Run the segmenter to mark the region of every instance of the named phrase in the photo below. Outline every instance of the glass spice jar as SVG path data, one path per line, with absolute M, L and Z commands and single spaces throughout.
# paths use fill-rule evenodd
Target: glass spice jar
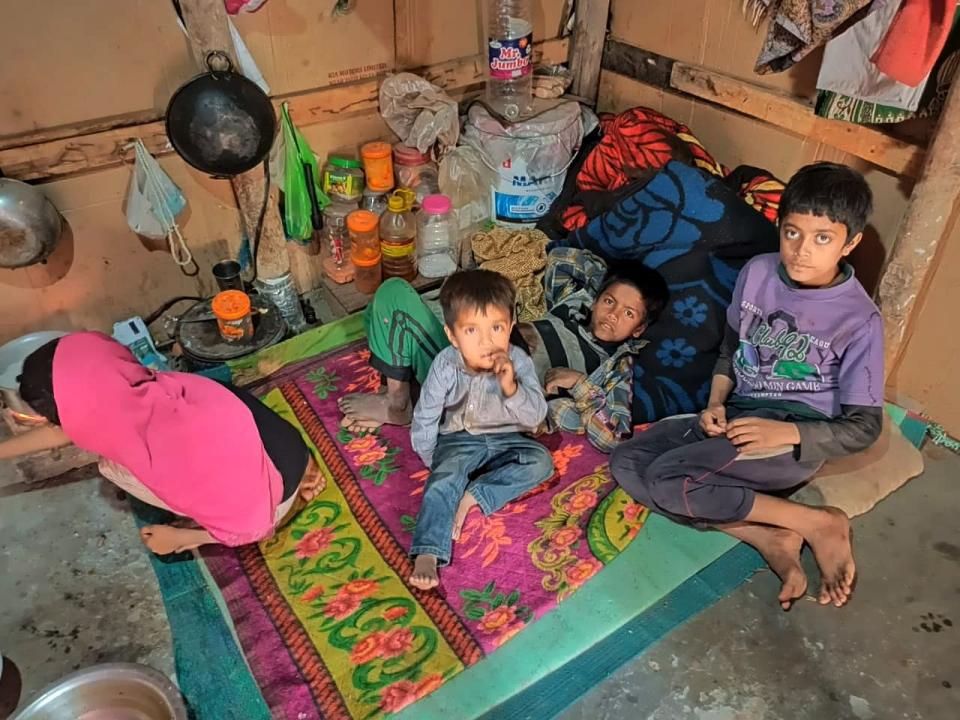
M 321 263 L 324 271 L 331 280 L 339 284 L 344 284 L 353 280 L 354 274 L 354 268 L 350 258 L 350 243 L 346 220 L 349 214 L 357 209 L 356 203 L 348 203 L 334 202 L 323 210 L 324 220 L 324 236 L 321 252 Z
M 355 203 L 359 201 L 362 195 L 364 187 L 364 173 L 362 169 L 362 163 L 358 160 L 334 156 L 330 156 L 322 171 L 322 183 L 323 191 L 333 199 L 342 201 Z
M 397 184 L 400 188 L 408 188 L 414 191 L 418 206 L 426 196 L 439 193 L 439 177 L 437 165 L 430 160 L 429 154 L 422 153 L 416 148 L 398 142 L 393 147 L 394 168 Z
M 386 193 L 373 190 L 368 187 L 364 189 L 362 198 L 360 204 L 360 208 L 375 213 L 378 217 L 382 215 L 386 209 L 388 201 Z

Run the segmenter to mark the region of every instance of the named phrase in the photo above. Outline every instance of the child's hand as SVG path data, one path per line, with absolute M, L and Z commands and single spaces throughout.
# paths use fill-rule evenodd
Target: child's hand
M 723 404 L 709 405 L 700 415 L 700 427 L 708 437 L 716 437 L 721 435 L 727 430 L 727 426 L 725 408 Z
M 586 376 L 582 373 L 576 371 L 569 368 L 553 368 L 548 370 L 545 376 L 545 392 L 549 395 L 557 394 L 560 389 L 570 389 Z
M 797 445 L 800 441 L 799 431 L 795 423 L 786 422 L 754 417 L 742 417 L 734 420 L 727 424 L 726 436 L 737 448 L 740 453 L 761 451 L 773 449 L 785 445 Z
M 492 371 L 496 376 L 499 382 L 503 395 L 508 398 L 513 396 L 517 391 L 517 385 L 515 377 L 515 370 L 512 362 L 506 352 L 495 355 Z

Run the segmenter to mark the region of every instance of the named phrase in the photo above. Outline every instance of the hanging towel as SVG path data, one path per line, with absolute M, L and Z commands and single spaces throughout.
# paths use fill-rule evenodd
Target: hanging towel
M 760 74 L 785 71 L 830 38 L 835 31 L 858 11 L 869 4 L 870 0 L 775 0 L 770 3 L 766 13 L 770 16 L 768 34 L 757 61 L 755 71 Z
M 819 89 L 816 106 L 816 114 L 822 117 L 861 124 L 898 123 L 915 117 L 935 119 L 939 116 L 960 59 L 960 23 L 956 22 L 960 15 L 955 14 L 953 26 L 946 43 L 929 76 L 923 84 L 923 91 L 916 110 L 908 110 L 890 105 L 874 102 L 831 90 Z M 875 76 L 889 78 L 874 67 Z M 907 88 L 901 83 L 897 83 L 898 88 Z
M 956 8 L 956 0 L 904 0 L 872 59 L 878 69 L 908 86 L 924 85 L 949 36 Z
M 870 59 L 879 46 L 900 4 L 900 0 L 875 0 L 868 15 L 841 34 L 827 43 L 817 82 L 818 90 L 830 91 L 859 100 L 912 112 L 917 109 L 926 83 L 926 78 L 914 86 L 903 84 L 879 69 Z

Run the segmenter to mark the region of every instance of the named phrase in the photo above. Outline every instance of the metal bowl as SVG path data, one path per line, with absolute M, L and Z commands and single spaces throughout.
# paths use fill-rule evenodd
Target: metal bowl
M 0 178 L 0 268 L 20 268 L 41 262 L 51 254 L 63 232 L 63 219 L 51 201 L 37 188 L 26 183 L 7 178 Z
M 16 391 L 19 387 L 18 378 L 22 372 L 24 361 L 29 355 L 51 341 L 69 334 L 61 331 L 39 331 L 24 335 L 8 342 L 0 347 L 0 389 Z
M 178 690 L 169 679 L 154 669 L 139 664 L 112 663 L 94 666 L 69 675 L 44 691 L 34 702 L 14 716 L 13 720 L 187 720 L 187 713 Z

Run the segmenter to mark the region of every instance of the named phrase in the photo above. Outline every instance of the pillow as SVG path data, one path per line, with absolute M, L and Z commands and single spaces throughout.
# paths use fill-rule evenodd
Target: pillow
M 646 185 L 585 226 L 571 234 L 560 244 L 588 249 L 609 262 L 620 260 L 639 260 L 662 273 L 671 291 L 670 301 L 659 321 L 647 330 L 644 337 L 650 342 L 634 361 L 634 420 L 638 423 L 651 422 L 674 414 L 698 411 L 705 406 L 719 346 L 724 333 L 726 312 L 740 268 L 753 256 L 778 250 L 778 235 L 775 225 L 746 203 L 722 178 L 673 160 L 654 175 Z

